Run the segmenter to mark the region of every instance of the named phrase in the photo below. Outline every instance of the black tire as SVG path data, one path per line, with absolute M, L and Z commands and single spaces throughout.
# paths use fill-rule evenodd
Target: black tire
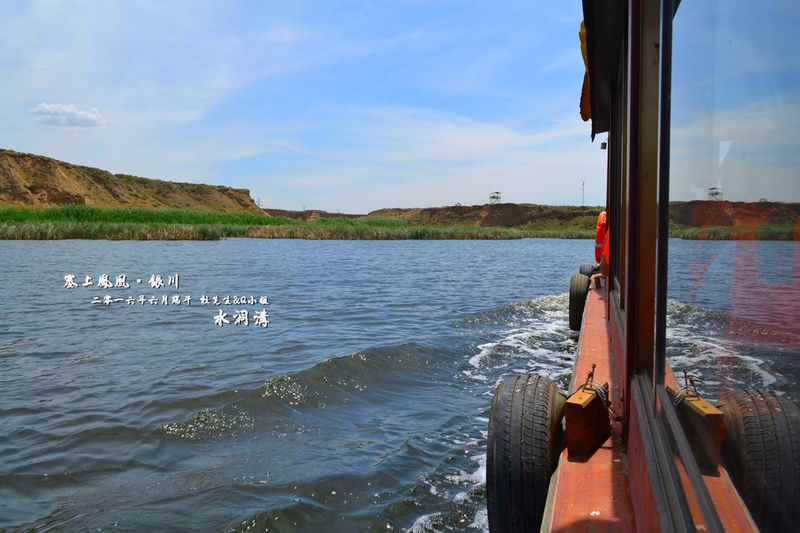
M 493 398 L 489 424 L 487 451 L 487 501 L 489 528 L 492 533 L 526 533 L 539 531 L 547 497 L 550 479 L 556 467 L 561 449 L 561 422 L 565 400 L 554 382 L 544 377 L 527 375 L 506 378 L 498 387 Z
M 788 398 L 781 398 L 764 391 L 744 391 L 738 390 L 725 393 L 717 405 L 725 416 L 726 434 L 723 450 L 726 466 L 753 518 L 762 531 L 793 531 L 800 521 L 800 408 Z
M 595 267 L 596 269 L 595 265 L 589 264 L 584 264 L 579 266 L 579 273 L 583 274 L 590 277 L 596 272 Z
M 569 305 L 569 328 L 575 331 L 580 331 L 583 314 L 590 283 L 590 278 L 584 274 L 574 273 L 570 280 Z

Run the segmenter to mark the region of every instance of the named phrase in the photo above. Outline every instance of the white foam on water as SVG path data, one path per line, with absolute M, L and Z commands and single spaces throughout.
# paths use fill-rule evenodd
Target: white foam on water
M 471 528 L 480 529 L 483 531 L 488 532 L 488 513 L 487 509 L 479 509 L 476 513 L 473 521 L 469 527 Z
M 479 466 L 477 470 L 473 474 L 472 479 L 476 481 L 476 486 L 484 486 L 486 482 L 486 454 L 483 453 L 472 457 L 472 459 L 477 461 Z
M 716 396 L 732 384 L 748 387 L 769 387 L 777 382 L 778 378 L 763 367 L 766 363 L 763 359 L 742 353 L 748 349 L 748 345 L 737 339 L 715 336 L 714 328 L 710 326 L 710 321 L 716 319 L 719 314 L 686 304 L 670 301 L 668 307 L 672 315 L 668 318 L 671 325 L 667 328 L 668 363 L 675 373 L 680 384 L 683 380 L 680 370 L 687 368 L 691 375 L 702 380 L 702 386 Z M 756 381 L 737 379 L 743 369 L 747 370 L 751 375 L 756 377 Z M 703 379 L 708 375 L 711 379 Z
M 501 326 L 491 333 L 491 341 L 477 345 L 475 351 L 465 356 L 466 367 L 461 374 L 483 384 L 476 389 L 477 395 L 492 397 L 497 386 L 506 377 L 519 374 L 538 374 L 557 380 L 571 374 L 576 353 L 576 334 L 568 328 L 568 295 L 557 295 L 517 303 L 507 307 L 499 320 L 494 316 L 492 324 Z M 702 379 L 703 385 L 718 390 L 740 381 L 742 371 L 751 379 L 761 379 L 760 387 L 774 384 L 778 379 L 767 371 L 765 361 L 745 353 L 746 345 L 717 333 L 726 316 L 686 304 L 669 302 L 668 361 L 678 375 L 683 367 L 690 368 L 692 375 Z M 488 531 L 488 514 L 485 503 L 476 497 L 486 485 L 486 462 L 485 447 L 488 436 L 486 410 L 482 410 L 475 418 L 476 428 L 480 428 L 480 437 L 468 438 L 464 444 L 464 452 L 482 452 L 469 458 L 477 464 L 475 469 L 464 468 L 443 477 L 450 483 L 459 487 L 455 490 L 438 490 L 431 485 L 431 493 L 451 500 L 455 505 L 475 505 L 475 515 L 467 529 Z M 410 531 L 431 531 L 440 526 L 441 512 L 418 518 Z M 502 318 L 508 318 L 503 328 Z
M 489 356 L 494 348 L 499 343 L 486 343 L 477 347 L 480 351 L 479 353 L 473 356 L 468 360 L 469 364 L 476 368 L 480 368 L 483 359 Z
M 472 485 L 472 488 L 479 488 L 485 485 L 486 481 L 486 455 L 483 453 L 471 457 L 472 460 L 477 462 L 478 468 L 474 471 L 469 473 L 462 469 L 458 474 L 450 474 L 446 476 L 446 479 L 455 484 L 467 484 Z
M 497 385 L 504 377 L 516 373 L 540 373 L 554 378 L 571 372 L 575 348 L 574 334 L 568 329 L 567 319 L 568 295 L 564 294 L 515 303 L 484 315 L 470 318 L 471 323 L 482 325 L 488 320 L 491 327 L 501 326 L 490 333 L 491 341 L 476 345 L 476 351 L 465 356 L 466 368 L 462 368 L 460 374 L 481 383 L 474 392 L 479 395 L 491 397 Z M 444 475 L 444 480 L 453 485 L 455 490 L 445 490 L 425 481 L 432 495 L 447 498 L 458 507 L 473 506 L 475 514 L 471 523 L 466 527 L 472 530 L 488 531 L 488 515 L 483 498 L 478 498 L 486 484 L 486 459 L 485 448 L 488 435 L 486 410 L 482 408 L 476 412 L 474 429 L 480 431 L 479 436 L 474 432 L 452 442 L 474 461 L 474 469 L 466 468 Z M 432 531 L 439 527 L 444 516 L 440 511 L 418 517 L 409 531 L 417 532 Z
M 455 495 L 455 496 L 453 500 L 455 502 L 460 502 L 464 501 L 469 500 L 470 496 L 468 492 L 460 492 Z
M 408 531 L 410 533 L 426 533 L 436 531 L 434 523 L 436 519 L 440 518 L 442 514 L 441 512 L 434 513 L 423 515 L 417 518 Z
M 764 360 L 751 356 L 739 355 L 739 358 L 745 362 L 745 366 L 753 372 L 759 375 L 762 381 L 762 386 L 767 387 L 777 382 L 777 378 L 765 370 L 760 366 L 764 364 Z

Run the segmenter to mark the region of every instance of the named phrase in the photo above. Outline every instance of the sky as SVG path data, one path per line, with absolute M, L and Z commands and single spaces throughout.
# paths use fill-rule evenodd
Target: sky
M 599 148 L 605 134 L 590 142 L 590 125 L 579 118 L 579 99 L 584 70 L 577 33 L 582 16 L 580 2 L 394 0 L 257 2 L 46 1 L 0 1 L 0 146 L 117 172 L 155 178 L 247 188 L 263 207 L 364 213 L 374 209 L 487 203 L 490 192 L 501 191 L 503 202 L 604 205 L 607 153 Z M 686 0 L 676 16 L 673 97 L 672 199 L 704 198 L 709 186 L 723 187 L 726 198 L 734 200 L 778 199 L 799 201 L 800 42 L 794 37 L 800 16 L 792 0 L 768 0 L 753 11 L 752 4 Z
M 317 209 L 361 213 L 384 207 L 414 207 L 487 203 L 490 193 L 500 190 L 503 201 L 580 205 L 584 189 L 586 205 L 605 203 L 605 152 L 590 140 L 590 125 L 579 118 L 579 99 L 584 70 L 579 47 L 580 2 L 332 1 L 311 2 L 34 2 L 0 1 L 0 95 L 0 146 L 117 172 L 155 178 L 247 188 L 263 206 L 290 209 Z
M 774 201 L 800 201 L 800 42 L 797 38 L 800 14 L 796 0 L 767 0 L 759 2 L 756 10 L 753 3 L 705 0 L 701 1 L 682 1 L 674 21 L 671 159 L 671 199 L 706 199 L 709 187 L 719 187 L 725 199 L 751 201 L 763 198 Z

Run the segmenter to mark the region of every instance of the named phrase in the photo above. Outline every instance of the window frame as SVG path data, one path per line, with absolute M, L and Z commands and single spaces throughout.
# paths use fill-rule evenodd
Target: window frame
M 695 524 L 703 523 L 708 531 L 722 531 L 721 522 L 665 387 L 665 370 L 669 193 L 670 115 L 672 20 L 677 7 L 677 0 L 628 0 L 618 77 L 614 90 L 609 137 L 608 164 L 609 231 L 612 236 L 609 293 L 609 318 L 616 324 L 624 356 L 625 437 L 628 445 L 642 445 L 650 491 L 658 509 L 662 527 L 666 530 L 694 530 Z M 634 415 L 640 432 L 632 436 L 629 429 Z

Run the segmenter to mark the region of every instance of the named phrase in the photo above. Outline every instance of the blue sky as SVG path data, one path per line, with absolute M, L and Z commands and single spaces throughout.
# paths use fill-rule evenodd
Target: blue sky
M 220 184 L 247 188 L 266 206 L 294 209 L 308 207 L 359 213 L 379 208 L 485 203 L 491 191 L 500 190 L 505 201 L 565 204 L 581 203 L 581 180 L 586 180 L 586 204 L 604 203 L 606 154 L 589 141 L 589 125 L 579 120 L 578 107 L 583 68 L 577 33 L 582 16 L 579 2 L 459 2 L 429 1 L 297 2 L 139 2 L 0 2 L 0 87 L 5 101 L 0 111 L 0 146 L 121 172 L 172 180 Z
M 0 146 L 140 176 L 247 188 L 265 206 L 291 209 L 316 208 L 346 212 L 365 212 L 383 207 L 412 207 L 485 203 L 491 191 L 500 190 L 504 201 L 579 205 L 583 179 L 587 205 L 605 203 L 605 152 L 589 139 L 590 126 L 578 117 L 579 96 L 584 71 L 577 34 L 581 17 L 581 2 L 354 1 L 230 2 L 21 2 L 0 0 L 0 95 Z M 800 43 L 795 36 L 800 14 L 793 0 L 768 0 L 755 11 L 749 3 L 684 1 L 676 18 L 673 99 L 672 199 L 702 198 L 710 186 L 722 186 L 731 200 L 779 199 L 799 201 L 800 136 Z

